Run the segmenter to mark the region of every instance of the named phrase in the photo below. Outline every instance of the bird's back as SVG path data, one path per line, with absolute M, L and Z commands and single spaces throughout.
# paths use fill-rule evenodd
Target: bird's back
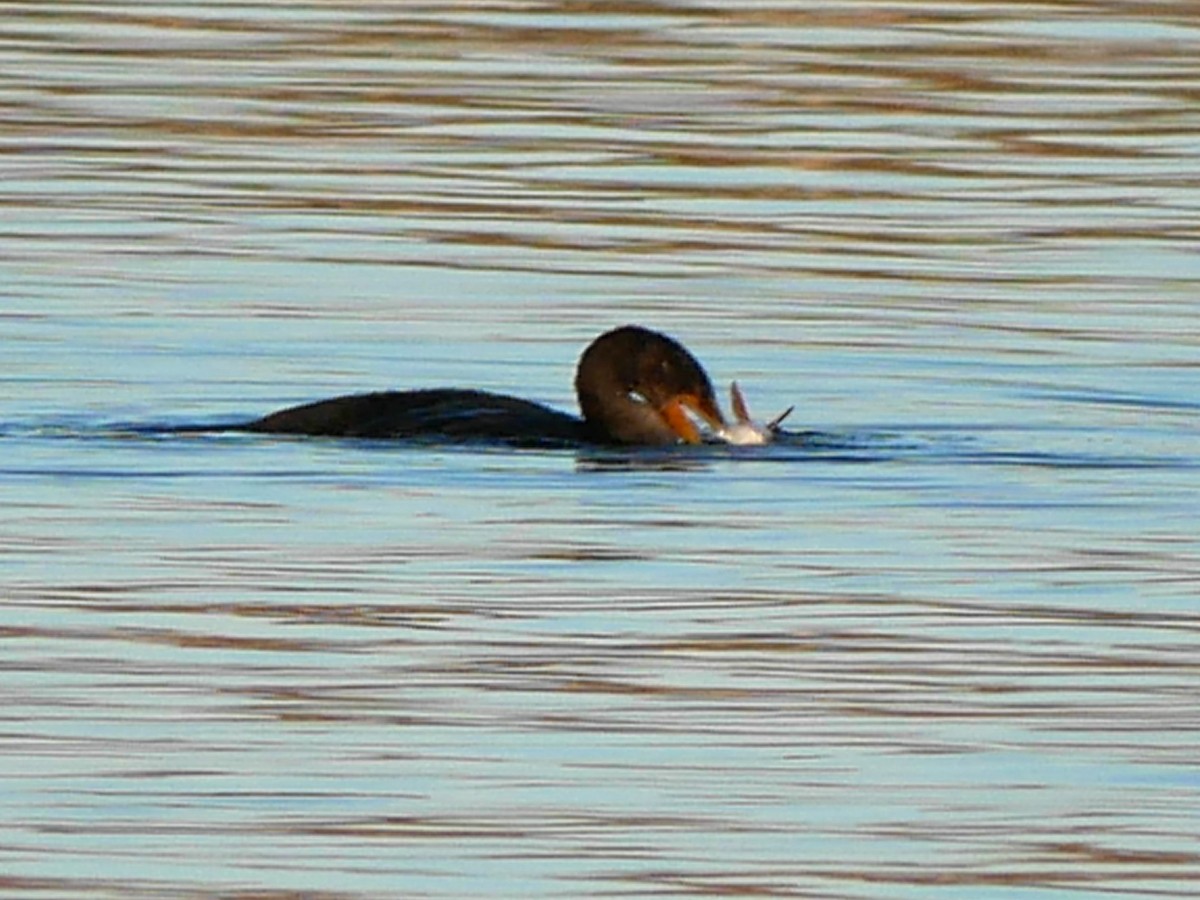
M 587 439 L 583 422 L 579 419 L 537 403 L 506 395 L 468 389 L 428 389 L 424 390 L 378 392 L 343 396 L 284 409 L 247 424 L 244 429 L 255 432 L 373 439 L 396 438 L 428 438 L 444 440 L 497 442 L 530 446 L 578 443 Z

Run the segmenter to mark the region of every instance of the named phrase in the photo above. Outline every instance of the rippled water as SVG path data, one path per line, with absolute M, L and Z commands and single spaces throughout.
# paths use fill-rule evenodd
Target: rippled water
M 0 3 L 0 888 L 6 898 L 745 896 L 847 898 L 1192 897 L 1200 880 L 1200 255 L 1200 24 L 1190 3 L 287 3 L 128 4 Z M 570 407 L 573 360 L 594 333 L 631 320 L 684 340 L 722 385 L 736 376 L 761 416 L 793 404 L 806 441 L 764 448 L 582 453 L 150 433 L 156 425 L 228 420 L 343 391 L 468 384 Z

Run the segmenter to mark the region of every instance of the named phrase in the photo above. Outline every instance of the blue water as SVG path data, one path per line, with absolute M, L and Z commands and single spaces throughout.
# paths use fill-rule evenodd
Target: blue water
M 752 896 L 866 898 L 1192 897 L 1200 872 L 1200 515 L 1200 259 L 1193 250 L 1200 199 L 1200 30 L 1183 8 L 1132 4 L 717 6 L 681 2 L 625 8 L 356 4 L 96 5 L 6 11 L 0 57 L 0 437 L 0 894 L 7 898 Z M 795 404 L 791 439 L 766 447 L 577 451 L 165 433 L 163 426 L 235 420 L 346 391 L 459 385 L 512 393 L 571 410 L 573 363 L 593 335 L 630 321 L 683 340 L 724 392 L 735 377 L 762 419 Z

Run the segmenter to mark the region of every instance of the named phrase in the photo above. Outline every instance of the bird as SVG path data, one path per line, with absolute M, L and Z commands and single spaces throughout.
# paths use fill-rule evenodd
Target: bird
M 660 446 L 701 443 L 703 438 L 692 413 L 719 434 L 727 427 L 709 378 L 701 364 L 681 343 L 662 333 L 634 324 L 606 331 L 589 344 L 578 361 L 575 383 L 581 418 L 519 397 L 475 389 L 438 388 L 351 394 L 285 408 L 240 425 L 222 428 L 255 433 L 371 439 L 421 439 L 458 442 L 479 441 L 524 446 L 586 446 L 595 445 Z

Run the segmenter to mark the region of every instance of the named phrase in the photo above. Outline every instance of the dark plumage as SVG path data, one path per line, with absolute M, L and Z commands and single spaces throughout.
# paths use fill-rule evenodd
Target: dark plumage
M 634 325 L 606 332 L 590 344 L 580 358 L 574 383 L 583 419 L 520 398 L 471 389 L 428 389 L 347 395 L 285 409 L 233 428 L 252 432 L 366 438 L 423 438 L 460 441 L 495 441 L 525 445 L 552 444 L 633 444 L 658 445 L 701 440 L 685 409 L 692 411 L 717 429 L 725 425 L 708 377 L 696 359 L 679 343 L 662 334 Z

